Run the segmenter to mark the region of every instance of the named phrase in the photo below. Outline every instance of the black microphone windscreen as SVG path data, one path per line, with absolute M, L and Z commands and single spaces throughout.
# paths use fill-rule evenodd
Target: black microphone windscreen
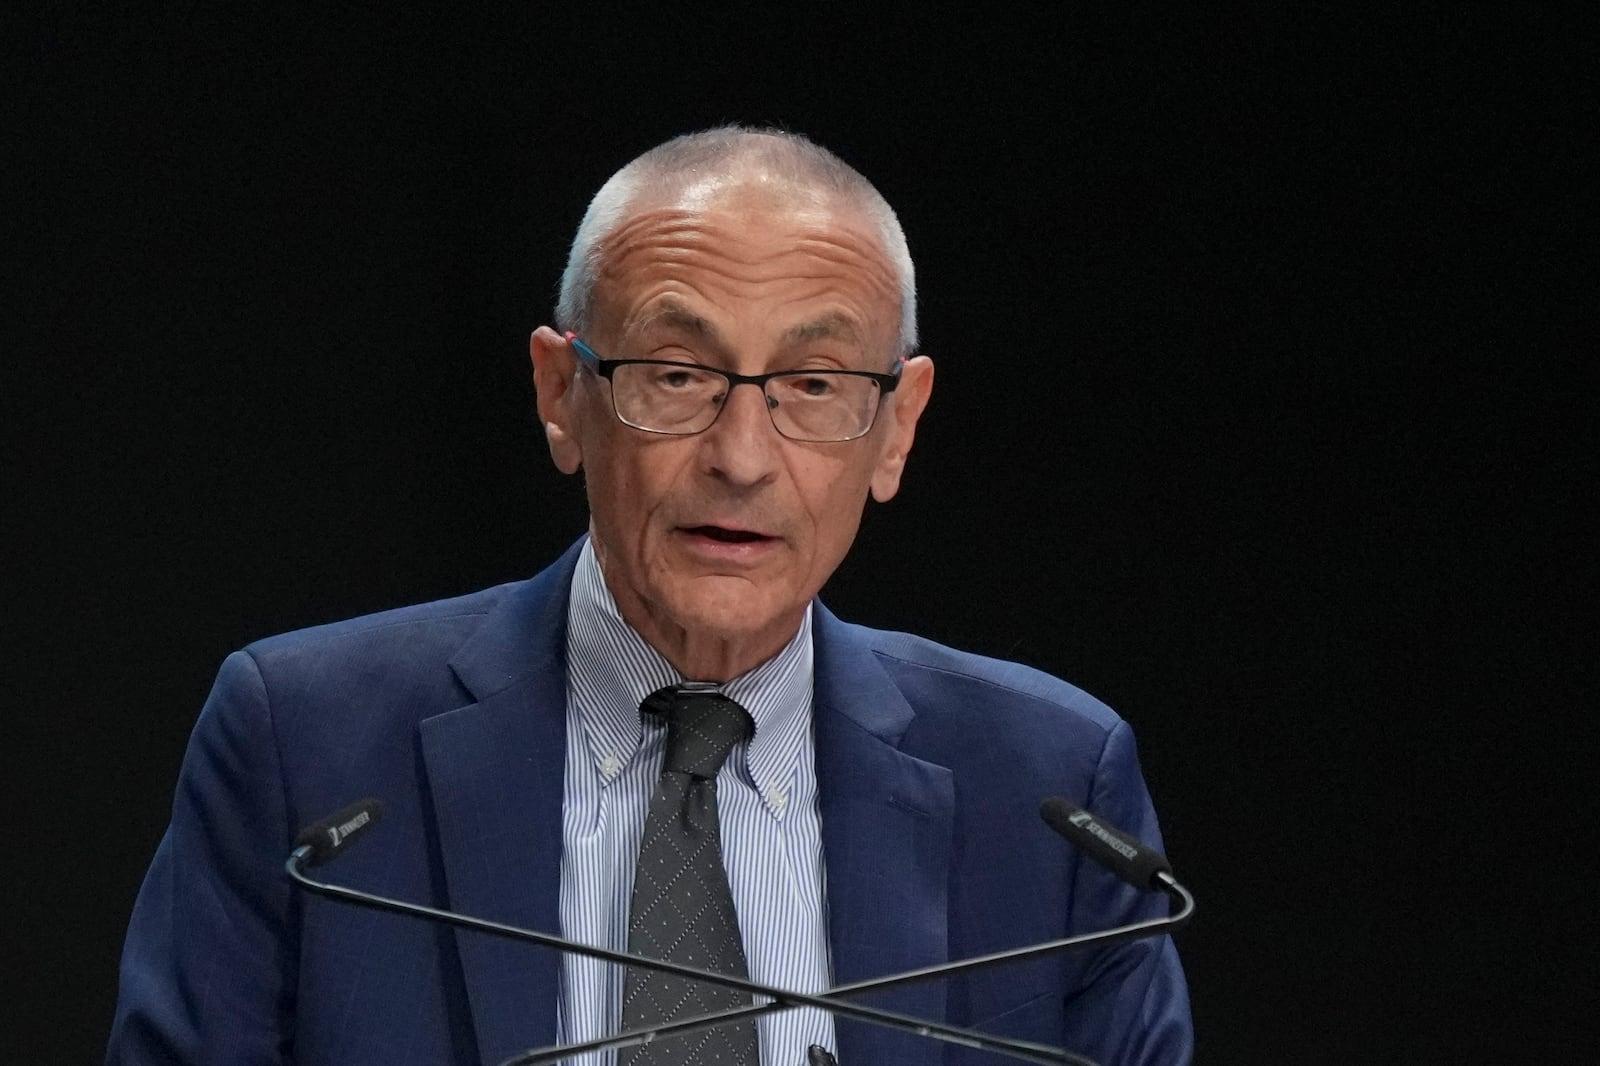
M 1159 888 L 1155 880 L 1156 874 L 1172 872 L 1169 863 L 1160 853 L 1144 845 L 1135 838 L 1060 797 L 1050 797 L 1041 802 L 1040 813 L 1046 823 L 1121 879 L 1142 890 L 1149 891 Z
M 334 814 L 304 828 L 296 838 L 294 844 L 296 848 L 307 847 L 311 849 L 306 861 L 311 866 L 321 865 L 335 857 L 357 836 L 379 820 L 382 812 L 382 802 L 370 797 L 361 800 Z

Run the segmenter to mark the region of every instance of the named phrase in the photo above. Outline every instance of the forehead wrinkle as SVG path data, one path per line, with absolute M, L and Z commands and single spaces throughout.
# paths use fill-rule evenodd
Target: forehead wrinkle
M 605 258 L 595 291 L 604 304 L 633 278 L 655 275 L 657 292 L 628 312 L 621 328 L 630 335 L 657 326 L 680 329 L 719 347 L 727 347 L 716 325 L 675 294 L 677 269 L 689 267 L 719 280 L 734 292 L 759 293 L 769 281 L 785 279 L 811 282 L 815 290 L 793 295 L 798 301 L 832 296 L 846 277 L 853 277 L 872 298 L 854 312 L 830 310 L 786 328 L 780 336 L 785 344 L 838 338 L 864 347 L 880 316 L 896 319 L 900 292 L 877 236 L 851 212 L 789 210 L 770 217 L 721 205 L 704 210 L 685 210 L 681 203 L 646 208 L 621 223 L 604 241 L 614 252 Z

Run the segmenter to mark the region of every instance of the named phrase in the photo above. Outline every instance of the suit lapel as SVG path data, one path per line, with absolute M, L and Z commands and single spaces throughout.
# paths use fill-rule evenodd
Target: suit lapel
M 508 595 L 449 664 L 477 702 L 422 721 L 420 728 L 427 782 L 450 908 L 462 913 L 548 932 L 559 932 L 559 881 L 565 740 L 566 685 L 564 660 L 566 614 L 571 575 L 579 550 L 575 547 L 553 566 Z M 459 930 L 455 936 L 480 1057 L 498 1062 L 523 1049 L 554 1042 L 559 988 L 559 952 Z
M 948 889 L 954 809 L 953 777 L 947 769 L 903 753 L 898 748 L 916 716 L 856 628 L 842 623 L 818 604 L 815 614 L 815 697 L 816 756 L 834 979 L 839 985 L 948 961 Z M 837 1024 L 840 1062 L 930 1062 L 937 1054 L 924 1039 L 842 1019 Z M 868 1003 L 925 1019 L 945 1018 L 944 983 L 930 980 L 862 1000 Z
M 460 912 L 550 932 L 558 931 L 566 695 L 566 611 L 580 542 L 549 569 L 511 592 L 451 661 L 451 667 L 477 702 L 425 720 L 419 728 L 449 907 Z M 814 704 L 817 766 L 834 981 L 847 983 L 948 961 L 948 888 L 954 808 L 951 772 L 898 750 L 915 714 L 855 627 L 842 623 L 818 604 L 816 611 Z M 555 1040 L 560 968 L 558 952 L 462 931 L 456 937 L 480 1057 L 492 1062 Z M 837 1027 L 841 1061 L 926 1063 L 933 1059 L 924 1039 L 840 1019 Z M 943 982 L 920 982 L 863 1001 L 917 1017 L 942 1020 L 946 1013 Z

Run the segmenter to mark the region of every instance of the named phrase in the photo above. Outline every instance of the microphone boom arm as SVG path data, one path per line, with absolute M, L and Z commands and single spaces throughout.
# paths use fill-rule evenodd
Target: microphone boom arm
M 1184 925 L 1194 913 L 1194 896 L 1168 875 L 1159 875 L 1160 888 L 1183 904 L 1177 914 L 1017 949 L 1013 949 L 833 988 L 818 996 L 775 989 L 739 978 L 568 941 L 553 935 L 405 901 L 366 893 L 310 878 L 301 869 L 313 849 L 303 844 L 292 852 L 284 867 L 295 882 L 316 894 L 365 907 L 418 917 L 564 951 L 573 951 L 608 962 L 686 976 L 772 999 L 769 1003 L 749 1005 L 584 1043 L 536 1050 L 509 1059 L 501 1066 L 531 1066 L 602 1047 L 636 1046 L 666 1036 L 683 1034 L 731 1020 L 807 1005 L 876 1024 L 975 1049 L 997 1052 L 1036 1063 L 1095 1066 L 1092 1061 L 1060 1048 L 1024 1041 L 1015 1041 L 861 1005 L 838 997 L 886 989 L 933 977 L 944 977 L 1075 948 L 1141 938 Z
M 836 987 L 820 995 L 827 1003 L 826 1009 L 838 1010 L 842 1004 L 836 997 L 879 991 L 935 977 L 941 978 L 1068 950 L 1143 938 L 1184 926 L 1195 912 L 1194 896 L 1168 873 L 1158 873 L 1155 878 L 1157 887 L 1180 903 L 1178 912 L 1165 918 L 1152 919 L 1020 948 L 1007 950 Z M 781 1000 L 770 1003 L 747 1005 L 621 1033 L 616 1036 L 529 1051 L 502 1062 L 499 1066 L 534 1066 L 593 1051 L 638 1046 L 668 1036 L 684 1035 L 731 1021 L 778 1012 L 801 1004 Z M 1073 1065 L 1095 1066 L 1092 1061 L 1064 1050 L 1056 1061 Z M 917 1029 L 920 1034 L 939 1038 L 935 1033 Z M 930 1023 L 916 1022 L 919 1027 Z
M 740 1010 L 754 1012 L 808 1005 L 840 1015 L 979 1050 L 995 1052 L 1050 1066 L 1096 1066 L 1091 1061 L 1065 1050 L 1031 1042 L 993 1037 L 976 1031 L 914 1018 L 830 997 L 840 992 L 832 989 L 826 997 L 776 989 L 735 977 L 565 940 L 557 936 L 396 899 L 375 895 L 312 879 L 300 868 L 313 852 L 309 845 L 301 845 L 292 851 L 284 867 L 294 881 L 314 893 L 361 906 L 432 920 L 497 936 L 525 941 L 614 963 L 679 975 L 773 999 L 771 1004 L 752 1005 Z M 635 1043 L 647 1043 L 675 1027 L 665 1026 L 641 1035 Z M 552 1050 L 554 1058 L 563 1058 L 578 1050 L 576 1045 Z M 508 1061 L 520 1064 L 552 1059 L 530 1059 L 525 1054 Z M 929 974 L 919 970 L 910 977 L 891 980 L 916 980 Z M 882 983 L 866 982 L 868 987 L 887 987 Z

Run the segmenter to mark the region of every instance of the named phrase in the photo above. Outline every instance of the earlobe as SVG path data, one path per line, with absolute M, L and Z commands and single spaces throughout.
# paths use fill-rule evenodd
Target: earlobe
M 901 382 L 893 396 L 893 407 L 884 413 L 891 421 L 884 447 L 870 483 L 870 491 L 874 500 L 880 503 L 887 502 L 897 494 L 905 464 L 914 440 L 916 426 L 931 394 L 933 379 L 933 363 L 925 355 L 908 360 L 901 376 Z
M 904 465 L 904 456 L 886 457 L 873 476 L 870 487 L 871 496 L 877 503 L 886 503 L 897 494 Z
M 579 439 L 579 415 L 572 386 L 575 378 L 576 364 L 568 342 L 549 327 L 539 327 L 530 337 L 530 356 L 532 361 L 538 413 L 543 425 L 552 459 L 558 469 L 567 474 L 575 473 L 582 466 L 582 451 Z
M 548 444 L 553 462 L 562 473 L 569 474 L 575 473 L 581 468 L 582 462 L 581 447 L 571 435 L 556 423 L 547 421 L 544 425 Z

